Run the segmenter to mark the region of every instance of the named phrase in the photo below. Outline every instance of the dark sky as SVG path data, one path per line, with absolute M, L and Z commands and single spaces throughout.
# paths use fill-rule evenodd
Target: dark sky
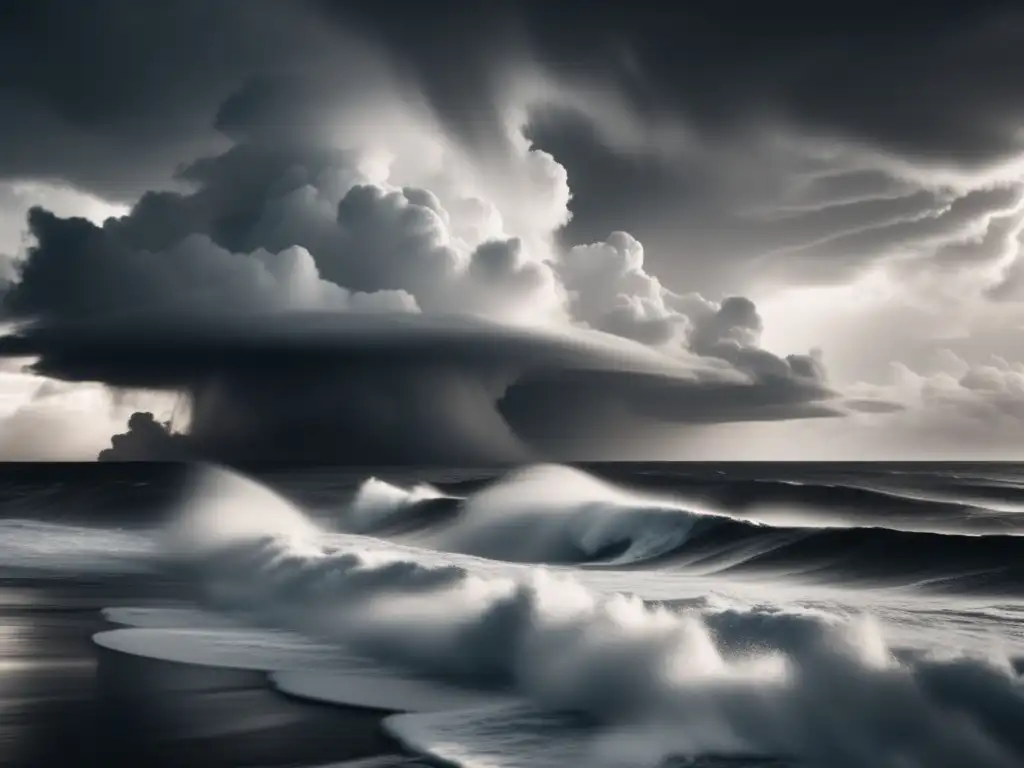
M 1016 333 L 1023 320 L 1019 268 L 1024 130 L 1024 11 L 1012 2 L 936 3 L 918 7 L 879 3 L 597 2 L 440 2 L 394 6 L 377 2 L 10 0 L 0 10 L 0 289 L 8 321 L 44 323 L 0 348 L 41 357 L 34 373 L 0 372 L 0 417 L 30 433 L 60 406 L 66 422 L 72 387 L 54 400 L 45 377 L 186 392 L 192 404 L 191 446 L 230 460 L 238 450 L 309 457 L 458 461 L 460 456 L 702 456 L 702 450 L 746 458 L 775 441 L 795 455 L 1013 455 L 1024 396 Z M 429 354 L 377 350 L 378 334 L 397 314 Z M 435 318 L 480 328 L 488 355 L 458 334 L 418 333 Z M 589 350 L 584 371 L 574 353 L 581 327 L 614 338 Z M 330 343 L 306 339 L 309 313 L 328 314 Z M 663 358 L 657 377 L 622 361 L 634 354 Z M 116 403 L 104 428 L 91 424 L 82 434 L 109 433 L 128 414 Z M 137 332 L 168 323 L 183 328 L 174 341 Z M 260 333 L 223 335 L 243 314 Z M 548 339 L 519 339 L 524 324 Z

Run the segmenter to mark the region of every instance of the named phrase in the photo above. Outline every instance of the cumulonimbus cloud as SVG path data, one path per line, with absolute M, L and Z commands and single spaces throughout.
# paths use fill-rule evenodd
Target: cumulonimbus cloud
M 31 247 L 6 273 L 5 313 L 30 325 L 0 342 L 0 355 L 36 357 L 35 371 L 55 378 L 186 392 L 192 404 L 188 448 L 229 460 L 287 457 L 377 461 L 515 460 L 539 451 L 568 457 L 608 451 L 647 422 L 709 423 L 822 416 L 840 413 L 819 353 L 779 356 L 761 347 L 762 320 L 752 300 L 737 295 L 718 301 L 669 289 L 655 276 L 636 237 L 616 230 L 596 241 L 567 246 L 560 237 L 570 217 L 571 181 L 558 159 L 529 142 L 523 124 L 496 107 L 484 126 L 494 141 L 478 141 L 459 130 L 442 83 L 418 82 L 391 56 L 373 57 L 371 44 L 352 55 L 368 62 L 372 89 L 347 76 L 335 83 L 327 54 L 273 53 L 274 77 L 227 65 L 195 95 L 179 93 L 165 76 L 167 97 L 197 122 L 185 144 L 212 148 L 179 171 L 174 191 L 158 186 L 140 197 L 127 214 L 98 223 L 33 208 L 28 218 Z M 177 142 L 162 133 L 140 137 L 118 115 L 118 93 L 107 93 L 94 107 L 110 119 L 98 134 L 125 132 L 150 143 L 164 161 Z M 162 450 L 160 418 L 138 417 L 112 454 Z M 68 96 L 44 71 L 28 84 L 47 93 L 44 104 L 56 110 Z M 284 39 L 307 26 L 277 6 Z M 322 29 L 309 38 L 309 48 L 328 50 L 331 41 Z M 184 30 L 192 16 L 187 3 L 169 19 Z M 67 120 L 80 128 L 90 110 L 80 103 Z M 272 31 L 254 18 L 253 40 L 272 39 Z M 168 106 L 141 100 L 145 115 L 163 115 Z M 94 180 L 97 168 L 80 166 L 69 177 Z M 135 188 L 127 177 L 111 187 Z
M 236 462 L 286 458 L 389 462 L 430 461 L 513 461 L 547 455 L 605 456 L 642 437 L 644 424 L 672 421 L 678 424 L 837 415 L 832 393 L 812 377 L 754 378 L 722 362 L 691 355 L 675 358 L 613 336 L 592 331 L 521 329 L 467 317 L 291 312 L 278 315 L 225 314 L 116 317 L 111 319 L 35 325 L 0 341 L 0 355 L 36 356 L 39 374 L 77 381 L 101 381 L 127 388 L 165 388 L 189 393 L 192 422 L 187 447 L 202 454 Z M 158 437 L 137 447 L 158 452 L 172 445 Z

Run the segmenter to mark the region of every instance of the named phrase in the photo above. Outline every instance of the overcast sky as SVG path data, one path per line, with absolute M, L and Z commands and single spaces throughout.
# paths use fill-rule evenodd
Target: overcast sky
M 125 430 L 111 456 L 144 457 L 194 450 L 223 460 L 294 457 L 363 461 L 434 461 L 567 459 L 839 459 L 1024 458 L 1024 260 L 1024 13 L 1014 2 L 935 3 L 925 13 L 887 3 L 840 4 L 565 0 L 405 3 L 315 0 L 25 0 L 0 8 L 0 319 L 16 334 L 0 344 L 0 459 L 92 458 Z M 190 436 L 173 437 L 135 411 L 151 411 Z

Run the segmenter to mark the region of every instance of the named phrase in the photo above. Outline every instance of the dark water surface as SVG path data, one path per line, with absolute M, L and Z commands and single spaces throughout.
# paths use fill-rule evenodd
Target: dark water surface
M 669 494 L 694 508 L 710 509 L 729 517 L 701 520 L 675 547 L 627 564 L 640 577 L 644 569 L 675 573 L 691 570 L 731 577 L 765 573 L 870 589 L 934 583 L 939 594 L 967 594 L 1017 610 L 1024 586 L 1024 466 L 1009 464 L 590 464 L 588 470 L 626 488 Z M 45 576 L 0 558 L 0 766 L 313 766 L 399 751 L 378 727 L 384 713 L 363 709 L 316 705 L 286 697 L 255 680 L 199 690 L 171 691 L 140 675 L 137 686 L 110 687 L 100 669 L 92 634 L 112 627 L 99 615 L 102 607 L 153 605 L 183 596 L 183 586 L 156 572 L 92 578 L 74 569 Z M 151 529 L 170 517 L 180 503 L 189 469 L 174 465 L 0 465 L 0 537 L 26 534 L 9 524 L 24 521 L 109 530 Z M 317 516 L 330 519 L 371 474 L 404 486 L 426 481 L 455 498 L 468 497 L 503 473 L 495 469 L 275 467 L 254 468 L 252 473 Z M 565 562 L 587 567 L 629 551 L 653 519 L 639 508 L 634 529 L 604 550 L 584 552 L 558 540 L 536 562 Z M 414 527 L 444 527 L 447 511 L 433 518 L 423 505 L 414 520 L 396 520 L 381 536 Z M 511 547 L 496 559 L 530 561 L 518 548 Z M 45 555 L 46 527 L 28 531 Z M 499 536 L 489 547 L 511 544 Z
M 314 765 L 394 752 L 396 747 L 378 729 L 382 712 L 321 706 L 291 699 L 260 685 L 198 692 L 171 692 L 148 686 L 141 678 L 131 695 L 106 689 L 97 673 L 97 655 L 90 636 L 111 626 L 100 617 L 100 608 L 117 603 L 144 604 L 162 591 L 118 581 L 96 582 L 28 583 L 9 580 L 0 587 L 0 765 L 23 768 L 47 766 L 207 766 L 212 767 Z

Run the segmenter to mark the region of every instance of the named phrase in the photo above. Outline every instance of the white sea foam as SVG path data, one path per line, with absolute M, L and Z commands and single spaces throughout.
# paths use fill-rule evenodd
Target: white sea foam
M 183 516 L 156 545 L 145 533 L 9 522 L 0 541 L 8 565 L 89 571 L 149 569 L 171 554 L 206 588 L 207 607 L 110 608 L 107 619 L 136 628 L 101 634 L 96 641 L 119 651 L 192 663 L 271 672 L 277 685 L 295 695 L 418 713 L 398 716 L 389 725 L 406 742 L 441 758 L 475 767 L 520 765 L 599 764 L 594 756 L 615 757 L 616 765 L 636 768 L 671 754 L 791 755 L 803 765 L 842 768 L 1010 768 L 1024 764 L 1024 691 L 1006 656 L 1024 650 L 1019 604 L 1011 600 L 907 598 L 896 591 L 833 591 L 702 579 L 670 571 L 633 572 L 533 566 L 319 530 L 302 512 L 257 484 L 221 472 L 206 476 Z M 531 493 L 522 504 L 528 531 L 553 530 L 552 538 L 511 547 L 541 546 L 593 530 L 584 524 L 579 489 L 559 492 L 554 514 L 532 511 Z M 483 510 L 478 528 L 458 531 L 465 541 L 500 544 L 503 537 Z M 644 598 L 681 600 L 675 609 L 653 607 L 625 591 Z M 521 704 L 493 706 L 494 696 L 513 696 Z M 566 719 L 560 712 L 582 713 L 589 725 Z M 893 641 L 915 653 L 892 654 Z
M 462 563 L 425 562 L 400 552 L 366 551 L 359 547 L 294 540 L 296 509 L 271 495 L 255 500 L 247 489 L 242 515 L 256 500 L 260 526 L 211 525 L 218 535 L 216 547 L 202 546 L 193 567 L 214 587 L 220 605 L 374 657 L 380 663 L 477 687 L 486 686 L 520 695 L 542 711 L 580 712 L 604 727 L 599 733 L 605 748 L 646 761 L 670 755 L 791 755 L 807 764 L 851 768 L 865 766 L 921 768 L 1012 768 L 1024 759 L 1019 723 L 1024 721 L 1024 689 L 1006 659 L 937 659 L 900 662 L 892 655 L 876 623 L 866 618 L 852 621 L 823 612 L 750 609 L 675 612 L 649 606 L 633 596 L 596 594 L 571 575 L 539 569 L 480 574 Z M 229 514 L 231 505 L 218 496 L 216 515 Z M 197 497 L 192 514 L 202 519 L 202 499 Z M 231 541 L 224 530 L 245 531 Z M 274 522 L 279 508 L 283 527 Z

